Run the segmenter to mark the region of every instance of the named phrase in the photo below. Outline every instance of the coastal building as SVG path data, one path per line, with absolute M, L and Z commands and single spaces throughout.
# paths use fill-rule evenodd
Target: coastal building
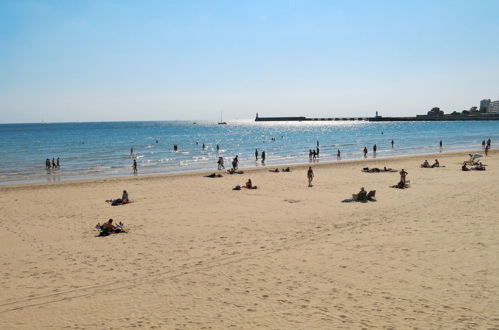
M 493 113 L 498 114 L 499 112 L 499 100 L 498 100 L 491 102 L 491 103 L 488 108 L 488 113 Z
M 489 99 L 483 99 L 480 101 L 480 105 L 479 110 L 481 112 L 488 112 L 490 104 L 491 104 L 491 100 Z

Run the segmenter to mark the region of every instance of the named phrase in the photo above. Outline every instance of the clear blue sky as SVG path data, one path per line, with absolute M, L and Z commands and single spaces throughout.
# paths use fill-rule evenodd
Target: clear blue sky
M 412 115 L 422 113 L 438 105 L 445 111 L 462 110 L 478 104 L 481 98 L 497 99 L 499 95 L 499 1 L 421 1 L 314 1 L 310 0 L 218 1 L 76 1 L 70 0 L 42 1 L 0 0 L 0 122 L 135 120 L 217 119 L 222 110 L 225 118 L 252 118 L 257 111 L 262 115 L 344 116 L 373 114 L 378 109 L 382 115 Z

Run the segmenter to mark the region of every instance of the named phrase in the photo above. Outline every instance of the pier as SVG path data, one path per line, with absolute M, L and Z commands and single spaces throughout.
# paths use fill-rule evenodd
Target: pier
M 473 115 L 444 115 L 440 116 L 422 115 L 418 115 L 414 117 L 385 117 L 377 115 L 373 117 L 340 117 L 318 118 L 310 118 L 302 116 L 292 117 L 260 117 L 257 112 L 255 121 L 266 121 L 270 122 L 281 121 L 300 121 L 298 122 L 307 121 L 361 121 L 376 122 L 399 121 L 480 121 L 499 120 L 499 114 Z

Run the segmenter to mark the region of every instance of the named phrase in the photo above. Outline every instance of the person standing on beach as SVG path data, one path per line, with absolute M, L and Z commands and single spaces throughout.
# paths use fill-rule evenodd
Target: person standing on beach
M 51 163 L 49 158 L 47 158 L 46 161 L 45 166 L 46 164 L 46 169 L 49 170 L 51 169 Z
M 137 164 L 136 159 L 133 160 L 133 164 L 132 166 L 134 174 L 137 174 Z
M 364 152 L 364 158 L 367 158 L 368 151 L 367 147 L 364 147 L 363 154 Z
M 319 140 L 317 140 L 317 147 L 319 147 Z
M 337 160 L 341 160 L 341 153 L 339 149 L 337 151 Z
M 60 158 L 58 157 L 56 161 L 56 165 L 58 169 L 60 166 Z
M 219 153 L 219 147 L 218 143 L 216 147 L 217 153 Z
M 320 152 L 319 147 L 318 148 L 317 146 L 316 151 L 317 158 L 319 158 L 319 150 Z
M 407 172 L 403 169 L 399 172 L 400 174 L 400 178 L 401 182 L 405 185 L 406 181 L 406 177 L 408 173 L 409 172 Z
M 52 168 L 56 169 L 54 168 L 56 168 L 55 158 L 52 158 Z
M 373 148 L 373 152 L 374 158 L 376 155 L 377 150 L 377 146 L 378 145 L 374 144 Z
M 394 145 L 394 141 L 392 138 L 391 142 L 391 146 L 393 150 Z
M 238 166 L 238 155 L 236 155 L 232 162 L 232 164 L 233 170 L 237 170 Z
M 489 148 L 490 150 L 491 144 L 491 140 L 490 137 L 487 141 L 487 145 Z
M 485 146 L 486 144 L 484 139 L 482 142 L 482 149 L 485 149 Z
M 262 158 L 261 163 L 264 164 L 265 162 L 266 155 L 265 151 L 262 151 L 261 156 L 261 160 Z
M 225 169 L 224 164 L 223 156 L 222 158 L 221 155 L 218 159 L 218 163 L 217 161 L 218 166 L 218 170 L 220 170 Z
M 258 151 L 259 150 L 255 149 L 255 161 L 258 161 Z
M 441 139 L 439 143 L 440 150 L 442 150 L 443 146 L 443 143 Z
M 314 177 L 314 173 L 310 165 L 309 168 L 307 172 L 308 184 L 309 188 L 310 187 L 312 186 L 312 182 Z
M 486 145 L 486 146 L 484 150 L 486 156 L 488 156 L 489 146 L 490 145 Z

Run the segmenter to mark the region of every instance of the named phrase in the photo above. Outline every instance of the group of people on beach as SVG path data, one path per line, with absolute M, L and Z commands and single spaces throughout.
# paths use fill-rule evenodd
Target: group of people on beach
M 438 159 L 435 159 L 435 161 L 431 166 L 428 161 L 429 160 L 425 160 L 421 165 L 422 168 L 431 168 L 440 167 L 440 163 L 439 163 Z
M 59 169 L 60 167 L 60 159 L 58 156 L 57 159 L 54 158 L 53 157 L 51 161 L 48 157 L 45 162 L 45 166 L 47 170 L 55 169 Z
M 314 162 L 318 160 L 320 151 L 319 147 L 314 148 L 316 149 L 309 149 L 309 162 Z

